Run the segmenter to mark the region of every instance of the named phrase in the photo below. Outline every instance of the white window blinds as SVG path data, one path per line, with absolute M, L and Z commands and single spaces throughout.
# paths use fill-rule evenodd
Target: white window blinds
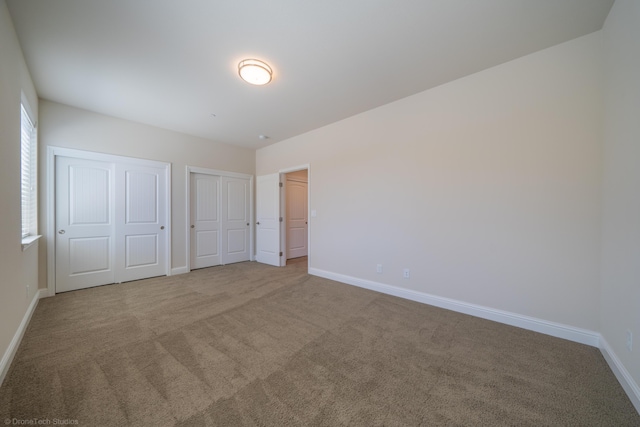
M 21 201 L 22 223 L 22 236 L 23 238 L 36 233 L 37 223 L 37 195 L 36 191 L 37 179 L 37 153 L 36 132 L 35 125 L 26 110 L 23 103 L 21 106 Z

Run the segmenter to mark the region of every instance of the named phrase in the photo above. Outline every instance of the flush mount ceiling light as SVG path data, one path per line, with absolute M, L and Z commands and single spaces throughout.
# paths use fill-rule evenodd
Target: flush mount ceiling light
M 254 59 L 247 59 L 242 61 L 238 65 L 238 71 L 241 78 L 247 82 L 254 85 L 264 85 L 268 83 L 272 80 L 272 70 L 269 65 L 261 61 Z

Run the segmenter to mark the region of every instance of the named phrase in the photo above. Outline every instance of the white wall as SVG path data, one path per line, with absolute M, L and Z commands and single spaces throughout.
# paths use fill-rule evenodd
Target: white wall
M 0 170 L 2 175 L 0 181 L 1 218 L 0 225 L 0 271 L 2 276 L 0 280 L 0 363 L 0 380 L 2 379 L 10 345 L 37 291 L 38 285 L 38 245 L 32 246 L 23 252 L 21 244 L 21 212 L 20 208 L 21 192 L 20 153 L 21 93 L 24 92 L 33 111 L 37 117 L 38 99 L 28 71 L 4 0 L 0 0 Z
M 253 175 L 255 166 L 254 151 L 154 127 L 103 115 L 45 100 L 40 100 L 40 133 L 41 153 L 46 154 L 47 146 L 71 148 L 110 154 L 168 162 L 172 164 L 172 268 L 177 269 L 187 266 L 186 251 L 186 187 L 185 178 L 187 165 L 248 174 Z M 46 271 L 46 246 L 41 244 L 41 271 Z M 41 217 L 46 218 L 46 203 L 43 193 L 41 203 Z M 40 169 L 43 186 L 46 175 L 44 161 Z M 41 277 L 40 286 L 46 288 L 46 278 Z M 43 235 L 46 232 L 46 224 L 42 224 Z
M 601 174 L 601 54 L 602 34 L 598 32 L 527 56 L 358 115 L 262 149 L 256 152 L 256 169 L 258 176 L 305 163 L 310 164 L 310 208 L 317 210 L 317 218 L 311 218 L 310 267 L 331 272 L 511 312 L 594 331 L 599 329 L 600 192 Z M 402 268 L 411 268 L 411 279 L 402 279 Z M 384 274 L 375 274 L 376 263 L 384 264 Z
M 601 333 L 632 377 L 636 384 L 640 384 L 640 165 L 640 5 L 637 0 L 616 0 L 603 28 L 605 55 L 604 187 L 601 318 Z M 633 353 L 626 350 L 626 330 L 630 330 L 634 335 Z

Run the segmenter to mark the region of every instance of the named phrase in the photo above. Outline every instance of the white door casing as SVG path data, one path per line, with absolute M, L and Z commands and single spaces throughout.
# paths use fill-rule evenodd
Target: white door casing
M 222 176 L 222 251 L 223 263 L 227 264 L 246 261 L 250 260 L 250 229 L 251 225 L 250 212 L 250 180 L 245 178 Z
M 221 227 L 220 214 L 220 177 L 206 174 L 190 173 L 191 184 L 190 189 L 191 194 L 190 199 L 191 207 L 190 214 L 191 218 L 190 227 L 190 268 L 195 269 L 213 266 L 221 264 L 220 245 L 220 231 Z
M 308 255 L 307 244 L 308 229 L 307 200 L 307 182 L 287 178 L 286 183 L 286 210 L 287 230 L 286 234 L 287 244 L 287 259 L 302 257 Z
M 56 269 L 56 291 L 61 292 L 112 283 L 115 281 L 115 208 L 113 187 L 115 187 L 115 165 L 112 163 L 64 157 L 57 157 L 56 162 L 55 189 L 56 190 L 55 235 Z
M 256 186 L 256 251 L 257 261 L 263 263 L 276 266 L 281 266 L 280 255 L 280 174 L 276 173 L 257 177 Z

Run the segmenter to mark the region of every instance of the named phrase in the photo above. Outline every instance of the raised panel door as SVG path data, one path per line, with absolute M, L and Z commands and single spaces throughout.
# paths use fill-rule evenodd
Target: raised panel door
M 308 207 L 307 198 L 307 183 L 293 180 L 287 180 L 287 193 L 286 197 L 287 213 L 287 259 L 302 257 L 308 255 L 307 242 L 308 217 L 307 216 Z
M 250 179 L 222 176 L 223 195 L 222 238 L 222 245 L 223 251 L 222 255 L 224 264 L 246 261 L 250 259 Z
M 220 176 L 192 173 L 190 177 L 191 205 L 190 234 L 190 268 L 195 269 L 221 265 L 220 240 L 221 217 L 220 212 Z
M 166 256 L 165 258 L 167 228 L 165 210 L 165 168 L 137 165 L 117 164 L 116 186 L 122 191 L 117 191 L 121 196 L 116 198 L 116 236 L 118 257 L 116 267 L 116 281 L 121 282 L 157 276 L 166 274 Z
M 256 184 L 256 216 L 257 220 L 256 227 L 256 251 L 257 261 L 263 263 L 276 266 L 280 266 L 280 224 L 279 220 L 280 206 L 280 196 L 279 192 L 280 176 L 278 173 L 269 175 L 258 176 Z
M 55 163 L 56 177 L 56 292 L 60 292 L 113 283 L 115 279 L 114 260 L 115 256 L 114 237 L 114 202 L 113 191 L 115 166 L 111 163 L 58 156 Z

